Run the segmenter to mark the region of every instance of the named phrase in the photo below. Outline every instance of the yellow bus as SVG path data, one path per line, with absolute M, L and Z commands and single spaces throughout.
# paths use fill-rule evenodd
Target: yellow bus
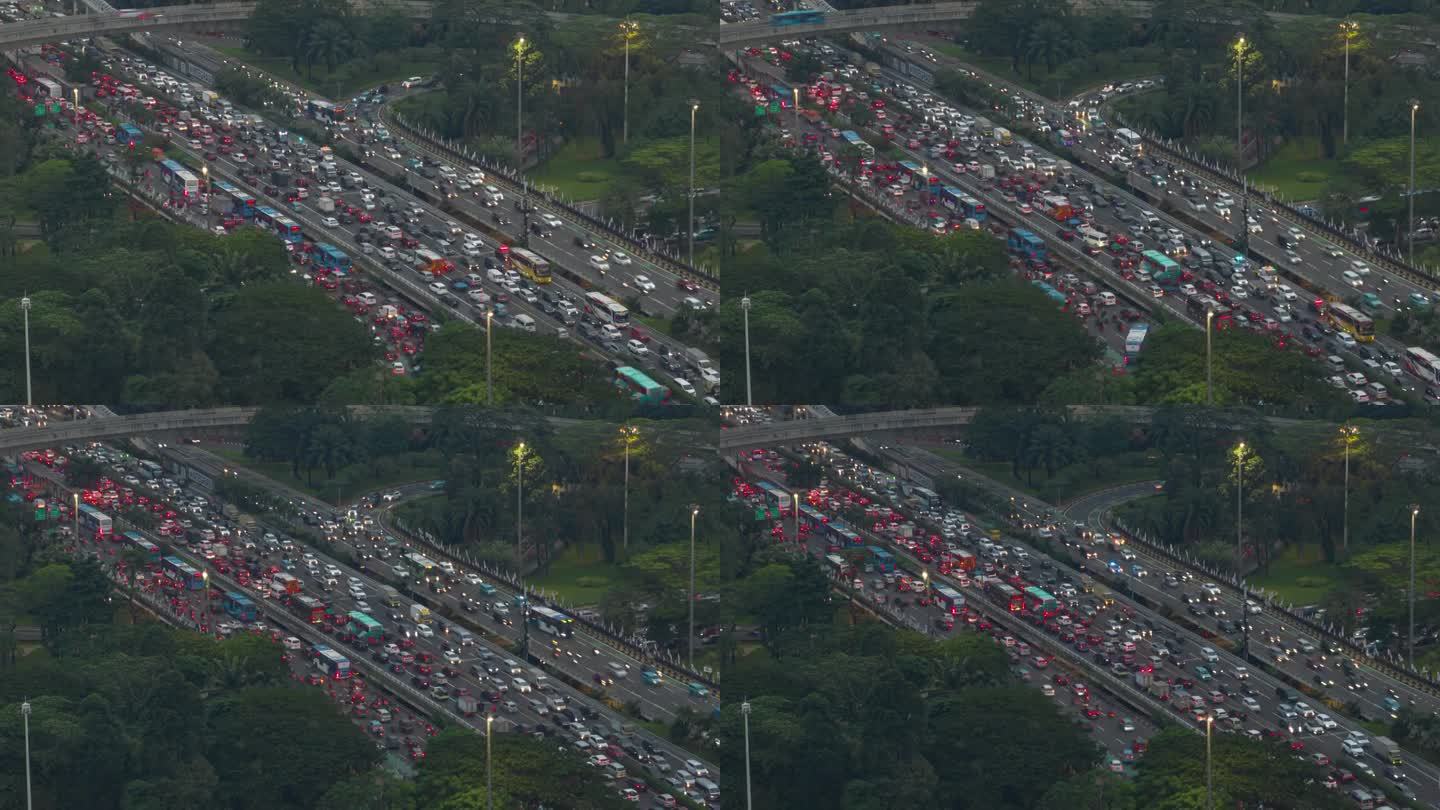
M 523 277 L 537 284 L 548 284 L 552 282 L 551 268 L 547 260 L 528 250 L 512 246 L 508 253 L 511 263 Z
M 1350 333 L 1356 341 L 1365 342 L 1371 342 L 1375 341 L 1374 323 L 1370 317 L 1349 306 L 1341 304 L 1331 304 L 1326 311 L 1327 318 L 1333 326 Z

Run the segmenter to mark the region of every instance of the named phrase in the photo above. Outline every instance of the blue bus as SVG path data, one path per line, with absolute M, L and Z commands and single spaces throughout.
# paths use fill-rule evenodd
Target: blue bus
M 273 230 L 275 226 L 275 221 L 282 217 L 279 211 L 269 206 L 260 205 L 256 207 L 253 221 L 256 226 L 269 230 Z
M 256 214 L 257 201 L 255 196 L 239 189 L 228 182 L 215 180 L 212 184 L 212 197 L 216 194 L 220 195 L 220 200 L 228 204 L 231 213 L 251 220 Z
M 895 569 L 895 564 L 893 556 L 890 552 L 876 546 L 871 546 L 867 549 L 871 564 L 881 573 L 894 573 Z
M 825 22 L 825 12 L 816 10 L 801 10 L 770 15 L 771 26 L 778 27 L 805 24 L 817 24 Z
M 857 133 L 850 130 L 846 130 L 841 133 L 841 137 L 850 145 L 854 147 L 867 157 L 873 157 L 875 151 L 873 147 L 869 144 Z
M 113 522 L 108 515 L 88 504 L 81 504 L 78 511 L 78 519 L 82 530 L 88 532 L 93 536 L 103 538 L 113 533 Z
M 350 660 L 325 644 L 316 644 L 313 649 L 313 665 L 324 672 L 331 680 L 344 680 L 352 676 Z
M 958 615 L 963 608 L 965 603 L 964 597 L 958 591 L 943 583 L 932 584 L 932 589 L 938 602 L 953 615 Z
M 163 178 L 172 191 L 177 192 L 184 196 L 189 197 L 197 195 L 199 191 L 199 181 L 197 177 L 182 165 L 169 158 L 158 161 Z
M 842 523 L 834 522 L 827 525 L 829 529 L 829 536 L 834 543 L 842 547 L 859 547 L 863 545 L 863 539 L 853 530 Z
M 1012 228 L 1009 232 L 1007 243 L 1009 249 L 1027 259 L 1041 262 L 1045 261 L 1047 253 L 1046 246 L 1041 239 L 1029 230 L 1020 228 Z
M 235 619 L 245 622 L 254 622 L 258 617 L 258 610 L 254 602 L 246 594 L 235 592 L 226 592 L 223 604 L 225 612 Z
M 787 509 L 793 506 L 792 495 L 782 488 L 768 481 L 759 481 L 756 487 L 764 494 L 767 505 Z
M 135 125 L 128 123 L 123 123 L 117 127 L 116 138 L 117 142 L 127 144 L 132 146 L 143 140 L 143 132 Z
M 567 638 L 573 635 L 574 620 L 564 614 L 546 607 L 537 605 L 530 609 L 529 621 L 534 624 L 541 630 L 562 638 Z
M 182 587 L 187 590 L 202 590 L 205 586 L 205 579 L 202 573 L 177 557 L 170 556 L 163 559 L 164 571 L 167 577 L 176 583 L 178 587 Z
M 972 219 L 982 223 L 987 219 L 987 211 L 984 203 L 972 196 L 962 194 L 959 200 L 960 209 L 962 210 L 966 218 Z
M 1132 365 L 1138 360 L 1138 356 L 1148 335 L 1149 327 L 1146 323 L 1135 323 L 1128 331 L 1125 344 L 1125 365 Z
M 791 109 L 793 105 L 794 97 L 792 89 L 782 84 L 774 84 L 769 87 L 771 93 L 782 109 Z
M 127 531 L 124 535 L 126 545 L 140 552 L 143 556 L 146 562 L 157 563 L 161 560 L 161 551 L 159 547 L 146 539 L 137 532 Z
M 274 231 L 283 241 L 297 245 L 304 241 L 303 230 L 299 224 L 282 215 L 277 215 L 273 222 Z
M 1068 304 L 1068 299 L 1065 294 L 1057 290 L 1047 283 L 1038 279 L 1034 279 L 1031 283 L 1041 290 L 1045 295 L 1058 303 L 1062 306 Z
M 311 254 L 317 267 L 325 269 L 340 275 L 348 275 L 352 266 L 350 257 L 338 248 L 328 243 L 317 243 Z

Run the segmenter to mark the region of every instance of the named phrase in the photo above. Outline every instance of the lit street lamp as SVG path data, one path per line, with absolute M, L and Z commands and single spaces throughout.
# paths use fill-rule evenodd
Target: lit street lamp
M 694 268 L 694 212 L 696 191 L 695 186 L 695 146 L 696 116 L 699 106 L 698 100 L 691 100 L 690 119 L 690 149 L 688 229 L 688 262 Z
M 1410 120 L 1410 151 L 1408 215 L 1407 241 L 1408 245 L 1408 260 L 1412 265 L 1414 261 L 1413 249 L 1414 221 L 1414 202 L 1416 193 L 1415 166 L 1416 142 L 1416 115 L 1420 106 L 1419 100 L 1415 99 L 1411 101 Z
M 1246 50 L 1246 39 L 1242 34 L 1237 40 L 1234 47 L 1237 67 L 1237 165 L 1242 167 L 1244 162 L 1243 141 L 1243 67 Z
M 1214 806 L 1213 797 L 1213 772 L 1211 750 L 1211 734 L 1213 722 L 1213 718 L 1207 714 L 1206 719 L 1206 782 L 1207 810 L 1213 810 Z
M 517 542 L 517 575 L 523 571 L 523 555 L 522 544 L 523 522 L 523 472 L 526 455 L 526 445 L 524 441 L 520 441 L 515 448 L 516 474 L 517 506 L 517 530 L 516 534 Z
M 750 346 L 748 317 L 752 302 L 748 295 L 742 297 L 740 302 L 742 313 L 744 340 L 746 388 L 746 403 L 747 407 L 753 407 L 753 402 L 751 382 Z M 693 217 L 691 226 L 693 229 Z
M 1213 406 L 1213 378 L 1212 355 L 1212 324 L 1215 313 L 1213 309 L 1207 309 L 1206 317 L 1206 406 Z
M 750 740 L 749 733 L 749 719 L 752 707 L 748 701 L 743 701 L 741 705 L 741 711 L 743 724 L 746 782 L 746 810 L 752 810 L 751 786 Z
M 1348 144 L 1348 88 L 1350 68 L 1350 48 L 1352 41 L 1359 35 L 1359 23 L 1347 20 L 1340 23 L 1340 31 L 1344 44 L 1344 89 L 1342 139 L 1342 144 Z
M 27 295 L 21 298 L 20 305 L 23 314 L 24 328 L 25 368 L 26 380 L 26 403 L 27 409 L 33 410 L 30 340 L 29 317 L 32 301 Z
M 1418 505 L 1413 505 L 1410 524 L 1410 575 L 1408 600 L 1409 604 L 1409 625 L 1407 639 L 1409 669 L 1414 670 L 1414 631 L 1415 593 L 1416 563 L 1415 551 L 1416 521 L 1420 510 Z
M 487 783 L 487 806 L 488 810 L 493 810 L 493 777 L 492 746 L 492 729 L 494 714 L 486 714 L 486 761 Z
M 638 439 L 639 429 L 632 426 L 622 426 L 620 430 L 621 438 L 624 445 L 623 531 L 622 547 L 628 551 L 628 497 L 630 470 L 630 451 L 632 444 Z
M 622 129 L 622 143 L 628 144 L 628 116 L 629 94 L 630 54 L 630 45 L 639 35 L 640 30 L 637 22 L 630 20 L 622 20 L 619 25 L 620 33 L 624 46 L 624 99 Z
M 1235 564 L 1237 577 L 1243 578 L 1243 544 L 1242 540 L 1243 510 L 1243 468 L 1246 457 L 1247 444 L 1242 441 L 1236 447 L 1234 452 L 1236 467 L 1236 506 L 1237 538 L 1236 557 Z
M 487 309 L 486 314 L 486 372 L 487 394 L 487 406 L 493 408 L 494 404 L 493 395 L 493 361 L 492 342 L 493 310 Z
M 1342 549 L 1348 551 L 1348 507 L 1350 464 L 1350 455 L 1351 447 L 1358 438 L 1359 431 L 1357 427 L 1347 425 L 1340 428 L 1341 439 L 1344 444 L 1344 478 L 1343 501 L 1342 538 Z
M 693 672 L 694 668 L 693 652 L 695 632 L 694 627 L 695 583 L 695 549 L 696 521 L 699 511 L 699 506 L 692 506 L 690 521 L 690 556 L 689 609 L 689 630 L 687 640 L 689 669 Z
M 526 38 L 522 35 L 516 41 L 514 48 L 516 58 L 517 76 L 517 161 L 523 165 L 523 67 Z
M 31 781 L 30 746 L 29 737 L 29 721 L 32 710 L 31 704 L 27 701 L 23 701 L 20 707 L 23 721 L 24 731 L 26 794 L 26 804 L 27 810 L 33 810 L 33 799 Z

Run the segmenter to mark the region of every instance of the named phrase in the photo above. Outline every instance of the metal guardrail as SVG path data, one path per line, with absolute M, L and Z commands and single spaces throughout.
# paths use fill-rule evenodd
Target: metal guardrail
M 719 291 L 719 279 L 709 272 L 687 265 L 674 258 L 658 254 L 648 245 L 631 235 L 619 231 L 589 214 L 530 186 L 513 176 L 512 171 L 501 167 L 482 165 L 504 184 L 533 198 L 538 198 L 537 206 L 541 208 L 549 207 L 571 219 L 582 222 L 590 229 L 601 233 L 622 245 L 632 253 L 672 273 L 691 279 L 715 292 Z M 403 132 L 407 137 L 420 142 L 421 148 L 435 156 L 466 164 L 477 164 L 480 160 L 478 155 L 462 152 L 459 148 L 413 126 L 400 115 L 383 106 L 380 110 L 381 119 L 389 126 Z

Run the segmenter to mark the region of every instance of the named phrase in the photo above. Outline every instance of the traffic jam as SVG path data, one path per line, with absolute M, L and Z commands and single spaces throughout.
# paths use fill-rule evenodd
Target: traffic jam
M 94 488 L 67 495 L 57 480 L 31 474 L 24 465 L 8 464 L 13 501 L 26 501 L 71 536 L 70 551 L 92 554 L 106 563 L 117 583 L 128 583 L 135 564 L 135 587 L 159 610 L 168 610 L 176 624 L 222 639 L 241 632 L 267 636 L 276 643 L 294 681 L 323 689 L 385 750 L 412 761 L 423 759 L 425 739 L 437 732 L 425 715 L 391 689 L 369 683 L 355 660 L 370 658 L 425 697 L 464 716 L 497 715 L 499 729 L 546 737 L 562 735 L 622 797 L 657 807 L 674 806 L 675 797 L 626 772 L 626 760 L 654 770 L 674 792 L 708 801 L 708 769 L 692 760 L 673 769 L 658 748 L 628 735 L 594 733 L 585 725 L 604 721 L 588 704 L 571 705 L 542 672 L 487 649 L 472 647 L 471 633 L 449 626 L 421 605 L 410 604 L 407 613 L 393 588 L 370 586 L 274 532 L 241 525 L 208 497 L 187 492 L 155 462 L 141 461 L 102 446 L 83 449 L 29 451 L 20 458 L 24 464 L 39 465 L 59 478 L 71 457 L 87 458 L 113 468 L 115 477 L 102 478 Z M 302 640 L 261 609 L 266 602 L 279 605 L 295 622 L 332 638 L 334 644 Z M 113 515 L 154 523 L 154 533 L 183 551 L 196 565 L 162 549 L 139 532 L 122 530 Z M 211 581 L 211 571 L 231 577 L 241 588 L 230 591 Z M 321 590 L 309 594 L 301 573 L 316 582 Z M 537 713 L 533 726 L 521 721 Z M 78 498 L 78 512 L 66 501 Z
M 742 468 L 754 474 L 733 481 L 733 496 L 765 511 L 776 543 L 797 543 L 824 565 L 838 588 L 915 620 L 911 624 L 935 636 L 954 632 L 957 626 L 989 634 L 1004 647 L 1018 675 L 1080 712 L 1109 753 L 1107 764 L 1118 773 L 1144 751 L 1148 720 L 1133 709 L 1107 708 L 1096 693 L 1106 686 L 1087 687 L 1069 658 L 1085 658 L 1108 676 L 1166 706 L 1173 716 L 1202 729 L 1209 721 L 1217 731 L 1277 742 L 1323 770 L 1318 780 L 1336 790 L 1358 778 L 1379 779 L 1378 769 L 1401 794 L 1409 790 L 1403 769 L 1385 753 L 1394 742 L 1343 728 L 1339 720 L 1286 686 L 1264 691 L 1247 667 L 1230 664 L 1209 642 L 1135 610 L 1087 574 L 1072 575 L 1034 549 L 1002 541 L 1002 533 L 944 505 L 939 496 L 851 458 L 826 443 L 815 443 L 798 449 L 826 470 L 826 478 L 815 488 L 791 493 L 778 484 L 787 459 L 774 449 L 741 452 Z M 1149 576 L 1120 536 L 1055 525 L 1026 525 L 1040 537 L 1057 539 L 1086 558 L 1133 577 Z M 1059 656 L 1018 639 L 994 618 L 996 610 L 1024 622 L 1074 654 Z M 1221 589 L 1213 583 L 1194 583 L 1199 610 L 1217 609 Z M 1321 740 L 1339 744 L 1334 756 L 1306 745 Z M 1187 572 L 1162 573 L 1182 584 L 1194 581 Z

